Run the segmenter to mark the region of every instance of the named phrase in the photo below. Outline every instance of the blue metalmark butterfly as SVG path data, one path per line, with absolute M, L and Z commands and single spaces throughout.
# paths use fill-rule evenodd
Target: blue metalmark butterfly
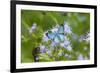
M 47 37 L 55 42 L 60 43 L 58 42 L 63 42 L 65 40 L 64 29 L 64 25 L 61 25 L 57 28 L 55 28 L 47 32 L 46 35 Z

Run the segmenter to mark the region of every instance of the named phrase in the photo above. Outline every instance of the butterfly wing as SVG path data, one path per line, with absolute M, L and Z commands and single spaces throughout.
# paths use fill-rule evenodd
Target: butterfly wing
M 54 42 L 59 43 L 60 42 L 60 38 L 56 35 L 54 38 Z
M 61 42 L 62 42 L 66 39 L 65 38 L 64 34 L 59 34 L 58 36 Z
M 64 25 L 61 25 L 58 29 L 58 35 L 57 35 L 59 38 L 61 42 L 65 40 L 64 37 Z
M 58 33 L 60 33 L 64 34 L 64 26 L 62 24 L 58 29 Z
M 53 40 L 55 36 L 55 35 L 52 31 L 48 31 L 46 34 L 46 35 L 48 38 Z
M 61 42 L 63 42 L 65 39 L 64 35 L 59 33 L 56 33 L 56 36 L 54 37 L 54 41 L 58 43 Z

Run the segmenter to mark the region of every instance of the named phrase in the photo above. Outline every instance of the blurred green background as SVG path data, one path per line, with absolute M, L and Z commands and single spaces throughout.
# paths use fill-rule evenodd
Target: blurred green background
M 49 30 L 54 27 L 58 24 L 60 25 L 64 23 L 64 21 L 68 22 L 70 27 L 71 27 L 73 34 L 77 35 L 76 36 L 74 39 L 73 35 L 69 35 L 67 36 L 69 39 L 71 43 L 72 49 L 72 51 L 64 50 L 60 50 L 54 53 L 50 53 L 53 54 L 53 57 L 49 57 L 47 53 L 42 55 L 41 54 L 37 55 L 40 56 L 39 62 L 44 62 L 57 61 L 53 58 L 56 57 L 57 57 L 59 53 L 63 53 L 69 55 L 70 59 L 63 56 L 59 57 L 59 60 L 58 61 L 76 60 L 79 60 L 76 58 L 80 57 L 83 58 L 84 56 L 84 59 L 89 59 L 90 53 L 90 43 L 83 40 L 80 43 L 79 39 L 81 36 L 86 35 L 87 31 L 88 33 L 90 29 L 90 14 L 88 13 L 69 12 L 59 12 L 47 11 L 43 11 L 27 10 L 21 10 L 21 62 L 24 63 L 29 63 L 34 62 L 34 56 L 32 55 L 32 51 L 42 43 L 43 44 L 42 40 L 44 32 L 47 32 L 45 31 Z M 33 31 L 30 35 L 29 30 L 32 26 L 34 22 L 35 23 L 37 24 L 37 28 L 34 32 Z M 44 43 L 48 45 L 49 45 L 49 41 L 48 43 Z

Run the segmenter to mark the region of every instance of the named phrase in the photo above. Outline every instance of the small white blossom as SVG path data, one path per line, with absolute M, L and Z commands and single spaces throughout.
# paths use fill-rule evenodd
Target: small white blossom
M 46 47 L 44 45 L 40 45 L 40 51 L 41 53 L 45 53 L 46 51 Z
M 40 48 L 43 49 L 46 47 L 44 45 L 40 45 Z
M 65 41 L 61 43 L 60 44 L 60 45 L 70 51 L 72 50 L 72 47 L 70 45 L 70 41 L 66 39 L 65 40 Z
M 77 35 L 73 33 L 72 36 L 74 40 L 77 40 L 78 39 L 78 35 Z
M 37 25 L 36 23 L 33 23 L 32 27 L 29 29 L 29 33 L 31 33 L 36 29 Z
M 85 35 L 80 36 L 79 42 L 80 40 L 80 42 L 84 41 L 89 42 L 90 40 L 90 34 L 88 33 L 89 34 Z
M 69 51 L 73 50 L 71 49 L 73 48 L 69 45 L 65 48 Z
M 80 54 L 77 59 L 80 60 L 84 60 L 84 58 L 82 54 Z
M 65 56 L 67 59 L 71 59 L 71 55 L 65 54 Z
M 58 45 L 59 43 L 52 41 L 51 46 L 53 47 Z
M 68 57 L 70 55 L 66 54 L 65 53 L 65 57 Z
M 47 52 L 50 56 L 51 54 L 51 50 L 47 50 Z
M 84 16 L 78 16 L 78 20 L 81 22 L 84 22 L 86 19 L 86 17 Z
M 60 44 L 63 48 L 65 44 L 64 43 L 60 43 Z
M 71 34 L 72 33 L 71 29 L 66 21 L 65 23 L 64 21 L 64 29 L 65 33 L 67 33 Z
M 44 33 L 43 40 L 45 42 L 49 41 L 49 39 Z
M 36 60 L 39 60 L 39 57 L 36 57 Z

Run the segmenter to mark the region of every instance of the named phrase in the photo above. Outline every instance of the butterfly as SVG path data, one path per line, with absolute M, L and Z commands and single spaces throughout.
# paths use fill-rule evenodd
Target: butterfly
M 65 40 L 64 29 L 64 25 L 59 26 L 58 28 L 54 28 L 54 29 L 48 31 L 46 34 L 47 37 L 55 42 L 59 43 L 64 41 Z

